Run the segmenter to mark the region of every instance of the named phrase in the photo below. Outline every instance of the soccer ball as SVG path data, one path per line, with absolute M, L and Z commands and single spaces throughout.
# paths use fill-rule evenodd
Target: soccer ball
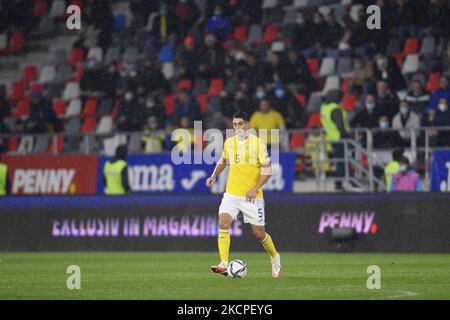
M 228 275 L 233 278 L 243 278 L 246 276 L 247 272 L 247 267 L 245 262 L 241 260 L 237 259 L 233 259 L 228 265 Z

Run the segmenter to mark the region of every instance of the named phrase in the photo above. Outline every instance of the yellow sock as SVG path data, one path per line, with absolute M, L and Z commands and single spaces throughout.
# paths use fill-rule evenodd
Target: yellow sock
M 272 239 L 269 234 L 266 233 L 266 237 L 261 242 L 261 243 L 266 251 L 271 257 L 273 260 L 277 254 L 277 252 L 274 244 Z
M 229 230 L 223 230 L 219 229 L 218 240 L 219 255 L 220 255 L 221 262 L 225 262 L 228 263 L 229 257 L 230 242 L 231 242 Z

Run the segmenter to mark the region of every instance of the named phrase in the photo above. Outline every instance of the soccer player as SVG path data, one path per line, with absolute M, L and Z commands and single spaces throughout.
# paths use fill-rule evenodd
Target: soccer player
M 229 163 L 230 167 L 226 189 L 219 210 L 219 223 L 218 246 L 221 264 L 211 267 L 212 271 L 227 276 L 227 268 L 229 259 L 230 239 L 230 227 L 234 219 L 242 212 L 245 223 L 250 223 L 253 232 L 271 258 L 272 268 L 272 276 L 278 279 L 281 275 L 281 260 L 270 235 L 265 232 L 265 217 L 262 187 L 271 177 L 271 165 L 266 146 L 260 138 L 248 132 L 249 126 L 249 117 L 245 112 L 239 111 L 233 115 L 232 122 L 236 135 L 227 139 L 224 144 L 222 155 L 213 172 L 206 182 L 207 187 L 211 187 L 215 183 L 217 178 Z

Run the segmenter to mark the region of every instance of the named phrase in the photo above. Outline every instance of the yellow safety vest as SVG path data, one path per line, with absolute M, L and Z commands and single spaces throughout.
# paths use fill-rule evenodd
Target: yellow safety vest
M 7 173 L 8 167 L 6 164 L 0 163 L 0 196 L 2 196 L 6 195 L 6 191 Z
M 126 193 L 124 187 L 122 183 L 122 173 L 123 169 L 128 165 L 124 160 L 118 160 L 114 162 L 107 161 L 104 166 L 104 175 L 106 180 L 105 193 L 108 195 L 123 195 Z
M 390 161 L 385 167 L 385 171 L 384 169 L 385 175 L 386 188 L 389 192 L 393 174 L 394 175 L 399 172 L 399 163 L 396 161 Z
M 344 124 L 344 127 L 347 132 L 350 132 L 347 122 L 347 113 L 338 103 L 334 103 L 323 104 L 320 110 L 321 122 L 323 128 L 324 128 L 326 136 L 326 140 L 331 141 L 339 141 L 341 137 L 340 133 L 336 125 L 333 121 L 331 116 L 333 111 L 336 109 L 340 109 L 342 112 Z

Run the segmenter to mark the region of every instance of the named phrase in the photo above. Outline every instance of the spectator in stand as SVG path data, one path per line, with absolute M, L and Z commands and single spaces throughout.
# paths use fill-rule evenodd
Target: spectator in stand
M 276 136 L 271 136 L 271 130 L 281 130 L 285 128 L 285 121 L 282 115 L 277 111 L 273 110 L 268 100 L 264 99 L 259 102 L 259 111 L 257 111 L 251 116 L 250 121 L 250 127 L 256 130 L 259 134 L 261 129 L 267 131 L 261 131 L 262 135 L 259 137 L 266 141 L 268 149 L 273 142 L 274 144 L 279 143 L 279 141 Z M 281 133 L 278 135 L 281 136 Z
M 379 119 L 381 115 L 381 111 L 380 107 L 376 103 L 376 98 L 374 94 L 369 94 L 365 96 L 364 103 L 364 107 L 360 110 L 355 115 L 350 122 L 350 126 L 353 128 L 374 128 L 378 127 Z
M 399 101 L 396 95 L 393 94 L 387 82 L 383 80 L 379 80 L 381 81 L 377 81 L 376 87 L 377 93 L 377 104 L 380 108 L 380 112 L 384 115 L 388 116 L 389 120 L 391 121 L 395 115 L 399 112 Z
M 395 60 L 392 56 L 387 57 L 380 53 L 375 56 L 376 62 L 377 67 L 375 71 L 375 77 L 378 81 L 383 80 L 388 83 L 389 87 L 394 91 L 400 90 L 406 88 L 406 83 Z
M 176 59 L 176 63 L 180 71 L 180 78 L 184 79 L 188 79 L 192 81 L 196 78 L 196 72 L 198 68 L 199 61 L 198 58 L 198 54 L 195 49 L 195 39 L 191 36 L 186 36 L 183 41 L 183 47 L 177 52 Z
M 206 33 L 211 33 L 215 35 L 218 39 L 222 40 L 232 31 L 232 27 L 230 21 L 227 16 L 224 15 L 221 6 L 215 6 L 214 13 L 209 19 L 206 23 L 204 31 Z
M 177 19 L 178 24 L 179 36 L 184 37 L 195 23 L 200 16 L 200 11 L 195 1 L 196 0 L 176 0 L 174 7 L 174 12 Z
M 446 98 L 448 102 L 449 100 L 450 102 L 450 92 L 449 81 L 447 77 L 443 76 L 440 79 L 440 88 L 435 91 L 432 96 L 432 98 L 430 102 L 429 108 L 434 110 L 437 111 L 438 109 L 438 104 L 441 98 Z
M 438 104 L 438 109 L 435 113 L 433 120 L 430 122 L 430 126 L 437 127 L 450 127 L 450 111 L 448 106 L 450 101 L 444 97 L 440 97 Z M 450 146 L 450 130 L 441 131 L 441 130 L 437 132 L 437 146 L 442 147 L 446 147 Z
M 151 116 L 147 121 L 147 125 L 145 126 L 144 133 L 142 137 L 142 146 L 145 153 L 158 153 L 163 151 L 163 145 L 165 138 L 165 136 L 163 132 L 159 130 L 158 120 L 155 116 Z
M 315 43 L 315 36 L 310 31 L 310 22 L 306 20 L 304 13 L 302 11 L 298 11 L 297 13 L 295 26 L 293 31 L 292 44 L 293 48 L 298 52 L 300 52 L 308 48 L 313 46 Z
M 204 40 L 204 45 L 198 52 L 197 58 L 199 62 L 199 71 L 205 73 L 209 79 L 216 78 L 224 78 L 225 62 L 225 53 L 223 47 L 218 43 L 217 39 L 214 34 L 209 33 L 205 35 Z
M 158 92 L 162 95 L 169 94 L 170 92 L 170 83 L 166 79 L 162 73 L 160 66 L 155 63 L 151 58 L 146 60 L 143 70 L 139 74 L 137 81 L 145 86 L 147 93 L 154 93 Z
M 399 172 L 393 175 L 392 178 L 390 188 L 389 190 L 392 192 L 402 192 L 400 191 L 414 192 L 414 191 L 418 192 L 422 191 L 421 181 L 418 173 L 414 169 L 410 168 L 409 162 L 408 158 L 403 156 L 399 162 Z
M 118 113 L 118 131 L 141 131 L 143 127 L 145 120 L 145 107 L 138 103 L 134 93 L 130 90 L 125 92 L 124 101 L 121 102 Z
M 162 44 L 168 39 L 170 35 L 175 33 L 177 30 L 177 19 L 174 14 L 173 9 L 170 5 L 165 2 L 160 2 L 159 7 L 159 11 L 155 18 L 153 22 L 152 35 L 158 39 Z
M 368 93 L 370 81 L 373 79 L 374 72 L 373 65 L 371 61 L 361 56 L 359 56 L 354 59 L 353 79 L 351 91 L 352 91 L 358 94 L 364 93 Z
M 293 87 L 298 87 L 299 91 L 308 95 L 314 90 L 314 82 L 309 70 L 307 63 L 303 56 L 299 56 L 296 50 L 290 49 L 287 54 L 288 59 L 287 64 L 287 69 L 291 71 L 285 75 L 283 82 L 285 82 L 288 86 L 293 85 Z
M 158 127 L 162 127 L 163 121 L 165 117 L 165 112 L 164 108 L 158 100 L 156 96 L 154 95 L 148 95 L 145 100 L 145 119 L 148 119 L 152 117 L 156 120 L 157 124 Z
M 173 118 L 176 123 L 180 123 L 181 117 L 186 117 L 192 122 L 198 120 L 202 120 L 202 115 L 201 117 L 200 109 L 194 98 L 190 96 L 190 93 L 186 90 L 182 90 L 179 94 L 175 107 L 175 111 L 173 115 Z
M 36 133 L 59 132 L 61 129 L 61 124 L 57 118 L 55 113 L 52 108 L 51 104 L 47 99 L 43 97 L 41 92 L 35 91 L 31 94 L 30 106 L 30 110 L 29 117 L 26 124 L 26 133 Z
M 303 118 L 303 109 L 299 105 L 295 98 L 290 91 L 286 88 L 282 82 L 277 82 L 275 85 L 275 90 L 270 93 L 267 98 L 271 106 L 282 115 L 286 122 L 286 128 L 302 128 L 306 122 Z
M 407 93 L 406 100 L 409 105 L 411 110 L 415 112 L 419 115 L 423 114 L 430 102 L 431 97 L 429 93 L 425 92 L 421 83 L 419 80 L 413 80 L 411 86 L 411 90 Z
M 392 178 L 393 175 L 399 172 L 400 163 L 399 162 L 402 158 L 403 157 L 404 149 L 398 148 L 392 152 L 392 160 L 385 166 L 384 171 L 385 180 L 386 186 L 386 191 L 389 191 L 390 189 Z
M 402 146 L 407 146 L 411 144 L 411 129 L 415 130 L 416 136 L 416 140 L 419 136 L 420 132 L 418 129 L 420 129 L 420 119 L 418 115 L 414 111 L 410 110 L 410 108 L 407 101 L 400 101 L 400 111 L 394 118 L 392 124 L 393 129 L 398 129 L 400 137 L 400 142 Z
M 343 36 L 345 31 L 343 28 L 337 20 L 336 15 L 333 9 L 332 9 L 328 15 L 324 30 L 324 40 L 323 45 L 325 48 L 329 47 L 333 48 L 337 48 L 339 43 Z
M 399 140 L 400 138 L 398 133 L 389 129 L 390 125 L 389 118 L 386 116 L 381 116 L 379 120 L 379 128 L 380 130 L 375 133 L 373 139 L 373 144 L 374 148 L 386 148 L 386 149 L 395 147 L 399 145 Z

